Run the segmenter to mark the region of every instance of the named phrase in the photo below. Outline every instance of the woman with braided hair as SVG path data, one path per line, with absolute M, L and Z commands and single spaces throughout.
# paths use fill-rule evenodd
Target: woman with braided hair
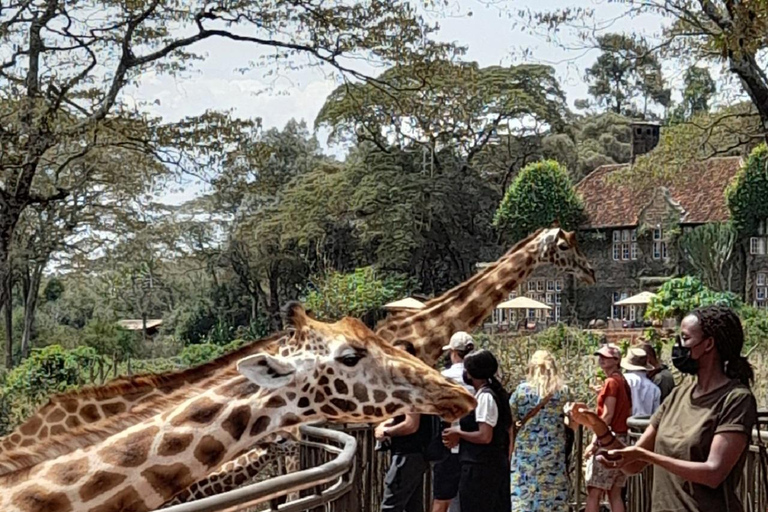
M 722 306 L 709 306 L 696 309 L 683 319 L 672 357 L 673 363 L 680 372 L 697 376 L 674 389 L 652 418 L 650 424 L 636 445 L 606 452 L 598 457 L 602 464 L 614 468 L 620 468 L 627 474 L 637 473 L 650 463 L 654 466 L 652 505 L 653 512 L 744 512 L 737 492 L 753 427 L 756 421 L 756 402 L 750 388 L 754 375 L 751 365 L 741 353 L 744 342 L 742 325 L 736 313 L 730 308 Z

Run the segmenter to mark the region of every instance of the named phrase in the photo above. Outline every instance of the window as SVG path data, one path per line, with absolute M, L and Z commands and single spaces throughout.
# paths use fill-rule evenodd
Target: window
M 557 292 L 562 291 L 562 282 L 561 280 L 557 280 L 555 283 L 555 288 Z
M 561 294 L 559 293 L 558 292 L 555 296 L 555 303 L 557 304 L 561 304 Z
M 554 291 L 555 287 L 555 284 L 553 280 L 548 280 L 547 283 L 547 291 Z
M 623 242 L 629 241 L 630 237 L 630 231 L 632 230 L 623 230 L 622 233 L 622 241 L 625 241 Z
M 632 242 L 631 247 L 631 260 L 637 260 L 638 258 L 638 246 L 637 242 Z
M 535 291 L 536 289 L 536 282 L 532 280 L 528 282 L 528 291 Z
M 658 241 L 658 240 L 662 240 L 663 234 L 662 228 L 660 227 L 655 227 L 653 233 L 653 240 Z
M 545 281 L 543 280 L 538 280 L 537 283 L 537 291 L 544 291 L 545 285 Z
M 555 312 L 555 321 L 559 321 L 562 315 L 561 314 L 561 307 L 560 305 L 556 305 L 554 310 Z
M 613 233 L 613 243 L 621 241 L 621 231 L 619 230 L 614 230 Z
M 661 246 L 661 256 L 664 260 L 668 259 L 667 248 L 666 242 L 660 242 Z
M 613 294 L 613 299 L 611 311 L 611 318 L 617 320 L 624 319 L 627 313 L 627 307 L 623 306 L 617 306 L 616 303 L 622 300 L 627 298 L 629 296 L 629 292 L 625 291 L 614 291 Z
M 615 243 L 613 246 L 613 260 L 615 261 L 619 261 L 620 259 L 620 244 Z
M 628 243 L 623 243 L 622 246 L 622 260 L 626 261 L 630 259 L 630 244 Z
M 661 249 L 660 242 L 654 242 L 653 247 L 653 260 L 657 260 L 661 259 Z
M 634 306 L 629 306 L 629 320 L 633 322 L 636 320 L 636 307 Z
M 756 299 L 759 301 L 764 301 L 766 298 L 766 287 L 757 287 L 756 290 Z
M 757 234 L 761 236 L 764 235 L 768 234 L 767 230 L 768 226 L 768 219 L 764 219 L 758 222 L 758 227 Z
M 637 241 L 637 230 L 636 228 L 631 230 L 631 241 Z
M 531 319 L 535 319 L 536 317 L 536 310 L 534 309 L 528 309 L 528 318 Z
M 549 304 L 553 304 L 554 302 L 554 294 L 552 293 L 547 293 L 546 296 L 546 303 Z
M 758 273 L 756 278 L 756 282 L 757 286 L 765 286 L 766 284 L 766 274 L 764 273 Z
M 766 238 L 762 237 L 750 237 L 750 254 L 757 255 L 762 255 L 766 254 Z

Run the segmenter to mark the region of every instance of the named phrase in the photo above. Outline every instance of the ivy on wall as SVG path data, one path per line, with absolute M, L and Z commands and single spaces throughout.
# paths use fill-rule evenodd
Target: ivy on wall
M 768 218 L 768 176 L 768 146 L 764 143 L 756 147 L 750 154 L 746 162 L 733 181 L 726 189 L 726 201 L 731 214 L 733 224 L 741 236 L 747 236 L 755 234 L 760 220 Z

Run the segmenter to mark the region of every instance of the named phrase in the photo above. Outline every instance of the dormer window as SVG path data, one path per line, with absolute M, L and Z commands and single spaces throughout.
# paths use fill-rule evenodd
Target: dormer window
M 663 228 L 661 226 L 657 226 L 653 231 L 653 260 L 666 260 L 668 256 L 666 242 L 664 238 Z

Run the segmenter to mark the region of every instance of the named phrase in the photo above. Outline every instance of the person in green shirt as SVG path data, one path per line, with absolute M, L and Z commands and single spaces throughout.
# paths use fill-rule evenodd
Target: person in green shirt
M 683 319 L 672 359 L 674 366 L 684 374 L 695 375 L 695 379 L 688 379 L 675 388 L 652 418 L 650 424 L 635 446 L 605 452 L 599 456 L 600 463 L 612 468 L 620 468 L 627 474 L 637 473 L 650 463 L 654 466 L 654 473 L 651 508 L 655 512 L 743 512 L 744 508 L 738 497 L 737 492 L 752 431 L 757 419 L 756 401 L 750 387 L 755 375 L 751 365 L 741 354 L 744 338 L 741 322 L 733 309 L 722 306 L 709 306 L 695 310 Z

